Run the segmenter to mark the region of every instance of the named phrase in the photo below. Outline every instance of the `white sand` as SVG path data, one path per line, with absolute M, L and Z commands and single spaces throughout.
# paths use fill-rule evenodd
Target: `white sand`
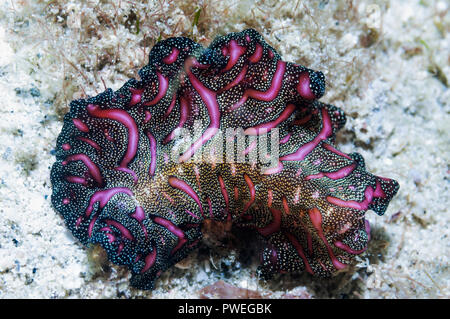
M 112 1 L 96 6 L 97 1 L 45 1 L 0 1 L 0 298 L 109 298 L 142 296 L 152 298 L 194 298 L 198 290 L 221 279 L 237 286 L 272 293 L 271 297 L 279 297 L 284 292 L 306 291 L 315 298 L 449 298 L 449 166 L 450 92 L 444 83 L 450 76 L 450 9 L 447 1 L 357 1 L 358 5 L 348 6 L 349 1 L 229 1 L 198 1 L 195 6 L 188 1 L 175 1 L 170 5 L 149 1 L 149 5 L 124 1 Z M 238 247 L 230 252 L 208 245 L 187 260 L 188 270 L 175 268 L 165 273 L 152 293 L 129 288 L 127 271 L 115 266 L 102 268 L 87 259 L 92 253 L 77 242 L 67 230 L 60 215 L 50 205 L 51 186 L 48 172 L 55 158 L 51 153 L 62 125 L 62 118 L 71 99 L 103 91 L 104 85 L 116 89 L 146 63 L 149 49 L 157 38 L 191 34 L 205 46 L 217 35 L 249 28 L 258 29 L 286 60 L 300 63 L 326 73 L 328 89 L 322 100 L 340 106 L 349 115 L 346 127 L 340 135 L 340 149 L 346 152 L 360 152 L 365 158 L 367 167 L 372 173 L 397 179 L 402 187 L 384 216 L 366 213 L 373 229 L 373 238 L 368 253 L 361 256 L 355 270 L 330 280 L 318 280 L 307 275 L 295 276 L 285 275 L 267 284 L 255 278 L 255 266 L 241 264 Z M 192 28 L 196 7 L 202 8 L 198 25 Z M 139 33 L 132 12 L 139 16 Z M 144 35 L 150 39 L 145 49 Z

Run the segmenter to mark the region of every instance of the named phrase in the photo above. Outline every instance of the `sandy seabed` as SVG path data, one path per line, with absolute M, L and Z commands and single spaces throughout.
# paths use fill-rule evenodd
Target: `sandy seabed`
M 68 1 L 18 1 L 0 0 L 0 298 L 196 298 L 199 290 L 220 280 L 274 299 L 289 296 L 320 298 L 449 298 L 449 208 L 450 93 L 448 89 L 450 70 L 450 9 L 447 1 L 418 0 L 414 1 L 213 1 Z M 265 282 L 256 278 L 254 262 L 243 262 L 239 247 L 223 252 L 220 248 L 206 244 L 183 263 L 166 272 L 158 282 L 154 291 L 148 292 L 129 288 L 129 272 L 119 267 L 98 261 L 93 251 L 82 246 L 65 227 L 63 219 L 50 205 L 51 187 L 49 172 L 54 160 L 54 147 L 70 100 L 99 93 L 106 87 L 117 89 L 147 63 L 148 52 L 157 40 L 175 36 L 191 36 L 206 47 L 216 35 L 239 31 L 250 27 L 258 30 L 286 61 L 296 62 L 323 72 L 327 78 L 327 92 L 321 100 L 341 107 L 347 113 L 347 123 L 338 139 L 340 149 L 345 152 L 359 152 L 364 156 L 368 170 L 375 174 L 396 179 L 402 186 L 383 217 L 368 211 L 366 215 L 372 226 L 372 240 L 367 252 L 357 257 L 358 264 L 347 272 L 328 280 L 314 278 L 308 275 L 280 275 L 271 281 Z

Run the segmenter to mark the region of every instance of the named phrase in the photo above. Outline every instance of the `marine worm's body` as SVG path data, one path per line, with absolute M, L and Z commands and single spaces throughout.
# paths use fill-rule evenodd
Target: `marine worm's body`
M 74 235 L 85 244 L 101 243 L 114 263 L 128 266 L 133 273 L 132 285 L 151 290 L 154 281 L 161 273 L 196 248 L 201 238 L 201 225 L 205 219 L 228 220 L 251 230 L 265 242 L 260 269 L 263 275 L 304 269 L 312 274 L 327 276 L 349 264 L 352 257 L 366 250 L 370 235 L 370 227 L 363 215 L 368 208 L 382 215 L 398 189 L 397 182 L 367 173 L 360 154 L 344 154 L 334 147 L 335 132 L 345 124 L 345 116 L 339 108 L 316 101 L 324 94 L 325 87 L 323 74 L 283 60 L 253 29 L 218 38 L 206 49 L 186 38 L 172 38 L 158 43 L 151 51 L 149 64 L 139 72 L 141 80 L 130 79 L 119 91 L 108 90 L 93 98 L 73 101 L 57 143 L 57 160 L 52 169 L 53 205 L 63 216 Z M 238 136 L 247 136 L 243 148 L 239 148 Z M 246 161 L 236 161 L 234 155 L 251 158 Z M 270 157 L 277 149 L 280 156 Z M 261 145 L 266 136 L 267 148 Z

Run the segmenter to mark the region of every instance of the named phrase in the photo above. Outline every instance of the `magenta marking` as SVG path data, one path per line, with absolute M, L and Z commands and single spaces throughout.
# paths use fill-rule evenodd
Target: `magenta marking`
M 242 151 L 242 153 L 244 156 L 251 152 L 253 150 L 257 147 L 257 142 L 255 139 L 247 148 Z
M 76 161 L 82 161 L 87 168 L 89 172 L 89 173 L 94 179 L 98 185 L 102 185 L 103 183 L 103 179 L 100 171 L 97 165 L 94 163 L 92 161 L 87 155 L 83 154 L 77 154 L 69 156 L 66 159 L 67 162 Z
M 356 255 L 363 253 L 365 250 L 366 252 L 367 247 L 364 248 L 359 250 L 354 250 L 352 249 L 347 245 L 340 241 L 336 241 L 335 243 L 334 241 L 334 245 L 339 248 L 347 252 L 348 253 Z
M 317 208 L 314 208 L 309 210 L 309 216 L 311 221 L 319 236 L 324 243 L 327 249 L 328 253 L 335 268 L 339 270 L 345 268 L 347 265 L 344 264 L 337 259 L 334 254 L 332 249 L 329 244 L 323 233 L 322 226 L 322 216 L 320 212 Z
M 94 149 L 99 150 L 101 149 L 99 145 L 95 142 L 92 140 L 88 138 L 82 137 L 77 137 L 77 139 L 86 143 L 93 147 Z
M 144 266 L 142 270 L 141 269 L 141 274 L 144 273 L 151 268 L 154 264 L 156 260 L 156 247 L 153 247 L 153 248 L 152 252 L 147 255 L 144 259 Z M 136 262 L 140 257 L 140 255 L 138 255 Z
M 145 110 L 144 115 L 145 113 L 144 124 L 148 123 L 151 119 L 152 116 L 150 112 L 151 111 Z
M 125 226 L 118 222 L 113 220 L 107 219 L 103 221 L 109 226 L 113 226 L 119 230 L 124 237 L 131 241 L 135 240 L 131 233 Z
M 120 242 L 118 246 L 117 253 L 117 255 L 121 255 L 120 254 L 124 247 L 124 243 L 122 242 Z
M 279 160 L 278 163 L 276 167 L 269 168 L 264 170 L 263 174 L 266 175 L 270 175 L 278 173 L 282 171 L 284 167 L 284 166 Z
M 211 219 L 213 218 L 212 205 L 210 198 L 208 197 L 206 200 L 208 204 L 210 217 Z
M 249 57 L 249 61 L 252 63 L 257 63 L 261 59 L 263 51 L 263 47 L 258 43 L 257 42 L 254 53 Z
M 219 94 L 230 89 L 231 88 L 239 84 L 245 77 L 248 69 L 248 65 L 244 65 L 244 66 L 240 72 L 234 80 L 226 85 L 226 86 L 222 88 L 217 91 L 217 94 Z
M 228 111 L 232 111 L 240 107 L 246 102 L 249 97 L 262 101 L 268 102 L 274 100 L 277 96 L 279 92 L 282 85 L 282 82 L 286 67 L 286 62 L 279 60 L 277 64 L 276 70 L 273 76 L 270 88 L 265 92 L 252 89 L 247 89 L 240 100 L 232 106 L 230 107 Z
M 182 128 L 185 123 L 187 120 L 189 113 L 189 105 L 186 99 L 182 96 L 180 96 L 180 117 L 179 122 L 176 128 L 163 140 L 163 144 L 166 144 L 172 140 L 175 136 L 175 130 L 178 128 Z
M 301 161 L 313 150 L 314 150 L 319 143 L 332 135 L 331 122 L 329 115 L 325 109 L 322 109 L 323 123 L 322 129 L 318 135 L 311 141 L 305 144 L 301 147 L 294 153 L 289 154 L 284 156 L 279 159 L 285 161 Z
M 164 115 L 164 119 L 165 119 L 169 116 L 173 109 L 175 105 L 177 100 L 177 96 L 176 91 L 173 95 L 171 102 L 169 106 Z
M 293 121 L 293 124 L 296 125 L 303 125 L 307 123 L 311 120 L 312 114 L 309 114 L 303 118 Z
M 314 274 L 313 270 L 312 270 L 306 257 L 302 246 L 301 245 L 293 235 L 289 233 L 285 233 L 285 234 L 293 245 L 297 252 L 299 254 L 303 261 L 305 266 L 305 270 L 311 274 Z
M 281 139 L 279 143 L 282 144 L 283 144 L 287 143 L 292 135 L 291 131 L 290 133 L 289 133 Z
M 187 161 L 195 152 L 199 148 L 216 134 L 219 128 L 220 124 L 220 116 L 219 105 L 218 105 L 215 92 L 205 87 L 193 74 L 190 69 L 191 68 L 186 68 L 186 72 L 193 87 L 199 94 L 206 106 L 209 114 L 210 119 L 210 123 L 206 130 L 199 139 L 196 140 L 185 153 L 180 156 L 179 161 L 182 162 Z M 190 58 L 188 61 L 192 59 L 195 63 L 196 59 L 194 58 Z M 187 62 L 187 66 L 191 63 Z
M 184 211 L 193 217 L 197 219 L 200 219 L 200 217 L 199 217 L 193 213 L 188 210 L 186 210 Z
M 227 46 L 223 46 L 221 49 L 222 55 L 224 56 L 228 56 L 229 54 L 229 52 Z
M 147 130 L 146 134 L 149 140 L 150 146 L 150 150 L 151 160 L 149 170 L 149 175 L 152 176 L 154 175 L 156 169 L 157 159 L 156 155 L 157 149 L 157 144 L 156 140 L 152 134 L 148 131 Z
M 124 193 L 130 196 L 134 196 L 131 190 L 127 188 L 122 187 L 118 187 L 96 192 L 92 195 L 87 208 L 85 211 L 85 218 L 89 217 L 93 210 L 95 202 L 99 202 L 99 210 L 103 209 L 112 197 L 113 196 L 118 193 Z M 94 216 L 89 226 L 88 233 L 89 237 L 91 237 L 93 224 L 94 224 L 97 216 Z M 82 222 L 82 218 L 77 222 L 77 226 Z
M 192 198 L 197 204 L 198 205 L 202 215 L 203 215 L 203 211 L 200 200 L 196 192 L 184 181 L 173 176 L 170 176 L 168 180 L 169 184 L 173 187 L 182 191 Z
M 368 241 L 370 241 L 371 237 L 371 231 L 370 224 L 368 220 L 365 220 L 365 230 L 367 234 L 368 238 Z
M 105 234 L 108 238 L 109 239 L 109 243 L 111 243 L 115 241 L 115 237 L 114 235 L 109 233 L 105 233 Z
M 323 143 L 322 146 L 324 148 L 327 150 L 332 152 L 336 154 L 344 157 L 350 160 L 352 160 L 352 158 L 346 154 L 336 149 L 331 145 L 327 143 Z
M 70 199 L 68 198 L 64 198 L 62 201 L 63 204 L 66 205 L 70 203 Z
M 111 228 L 107 226 L 103 227 L 99 230 L 102 231 L 107 231 L 112 232 Z
M 137 184 L 138 180 L 137 174 L 132 170 L 126 167 L 116 167 L 115 170 L 124 172 L 130 174 L 132 176 L 134 184 Z
M 172 249 L 171 254 L 173 254 L 178 250 L 185 244 L 187 240 L 183 231 L 172 223 L 172 222 L 166 219 L 159 217 L 154 217 L 154 222 L 166 228 L 178 238 L 178 244 Z
M 89 129 L 85 123 L 80 120 L 76 118 L 75 117 L 72 121 L 75 127 L 82 132 L 86 132 L 85 133 L 89 132 Z
M 278 210 L 273 208 L 269 208 L 272 214 L 273 218 L 272 222 L 268 225 L 264 227 L 260 228 L 257 228 L 257 230 L 261 235 L 266 237 L 280 230 L 281 222 L 281 212 Z
M 85 186 L 87 185 L 87 183 L 85 179 L 81 177 L 75 176 L 67 176 L 66 179 L 68 182 L 81 184 Z
M 142 95 L 144 91 L 144 89 L 139 89 L 131 88 L 130 86 L 129 90 L 131 91 L 132 95 L 129 105 L 129 106 L 133 106 L 141 102 Z
M 66 151 L 71 149 L 71 145 L 66 143 L 62 145 L 62 149 Z
M 307 100 L 312 100 L 316 98 L 310 87 L 310 78 L 308 72 L 302 72 L 300 75 L 298 84 L 296 88 L 301 97 Z
M 229 198 L 224 181 L 222 177 L 222 176 L 219 175 L 218 178 L 221 190 L 221 192 L 224 198 L 226 206 L 226 211 L 229 212 Z
M 131 160 L 135 157 L 138 145 L 138 141 L 139 137 L 138 130 L 137 126 L 134 120 L 126 111 L 118 109 L 114 109 L 102 110 L 97 106 L 90 103 L 87 107 L 88 114 L 97 118 L 110 119 L 117 121 L 123 125 L 128 129 L 128 145 L 126 153 L 123 158 L 122 162 L 120 163 L 120 167 L 126 167 Z
M 158 103 L 166 94 L 168 87 L 168 79 L 164 77 L 161 73 L 157 72 L 157 78 L 158 76 L 159 86 L 158 93 L 153 100 L 144 103 L 143 105 L 148 106 L 152 106 Z
M 356 163 L 355 163 L 348 166 L 342 168 L 334 172 L 321 172 L 317 174 L 311 175 L 305 177 L 305 180 L 315 179 L 325 177 L 335 180 L 343 178 L 351 174 L 351 172 L 357 167 Z
M 237 62 L 240 57 L 245 53 L 246 49 L 245 47 L 238 45 L 238 44 L 235 40 L 231 40 L 227 47 L 228 49 L 229 56 L 230 56 L 227 64 L 225 68 L 224 67 L 224 71 L 227 71 L 231 69 Z
M 94 225 L 95 225 L 96 221 L 98 216 L 93 216 L 93 217 L 88 226 L 88 236 L 91 237 Z
M 178 48 L 174 47 L 173 46 L 171 53 L 169 55 L 162 59 L 163 63 L 168 64 L 168 65 L 174 63 L 177 59 L 180 52 Z
M 386 195 L 382 189 L 381 186 L 380 182 L 377 179 L 376 184 L 376 188 L 373 195 L 375 196 L 373 197 L 384 198 L 386 197 Z
M 363 201 L 359 202 L 352 200 L 348 200 L 348 201 L 340 199 L 335 197 L 329 196 L 326 197 L 327 201 L 334 205 L 346 208 L 351 208 L 359 210 L 367 210 L 369 205 L 373 199 L 374 191 L 372 187 L 368 186 L 365 190 L 364 195 L 365 193 L 365 198 Z
M 250 128 L 247 128 L 244 132 L 244 134 L 249 135 L 256 135 L 265 134 L 267 133 L 284 121 L 288 119 L 295 110 L 296 109 L 295 105 L 291 104 L 288 104 L 287 106 L 282 112 L 278 118 L 272 121 L 260 124 Z
M 250 197 L 250 199 L 245 206 L 243 210 L 241 215 L 244 214 L 253 203 L 255 201 L 255 197 L 256 191 L 255 187 L 250 177 L 246 174 L 244 174 L 244 178 L 247 185 L 249 189 Z

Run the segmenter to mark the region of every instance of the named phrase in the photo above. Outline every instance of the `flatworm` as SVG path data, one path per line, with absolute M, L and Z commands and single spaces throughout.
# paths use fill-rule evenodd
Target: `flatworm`
M 399 187 L 397 181 L 372 175 L 366 171 L 362 156 L 356 153 L 346 154 L 336 149 L 334 143 L 336 132 L 345 125 L 345 115 L 339 108 L 317 101 L 325 92 L 325 80 L 323 74 L 300 65 L 282 61 L 279 55 L 254 29 L 216 38 L 207 49 L 185 37 L 171 38 L 158 42 L 151 51 L 148 64 L 138 72 L 141 80 L 131 79 L 117 91 L 109 89 L 95 97 L 72 101 L 57 143 L 56 160 L 51 172 L 53 206 L 63 216 L 68 227 L 83 244 L 101 244 L 113 263 L 128 266 L 132 273 L 131 284 L 137 288 L 152 289 L 156 278 L 164 271 L 187 256 L 200 243 L 203 220 L 231 221 L 238 226 L 252 231 L 264 244 L 261 254 L 260 274 L 267 277 L 276 272 L 306 271 L 317 276 L 328 276 L 346 267 L 354 256 L 366 250 L 370 236 L 370 226 L 363 216 L 368 209 L 382 215 Z M 262 147 L 262 136 L 266 136 L 267 150 Z M 235 161 L 234 152 L 244 159 Z

